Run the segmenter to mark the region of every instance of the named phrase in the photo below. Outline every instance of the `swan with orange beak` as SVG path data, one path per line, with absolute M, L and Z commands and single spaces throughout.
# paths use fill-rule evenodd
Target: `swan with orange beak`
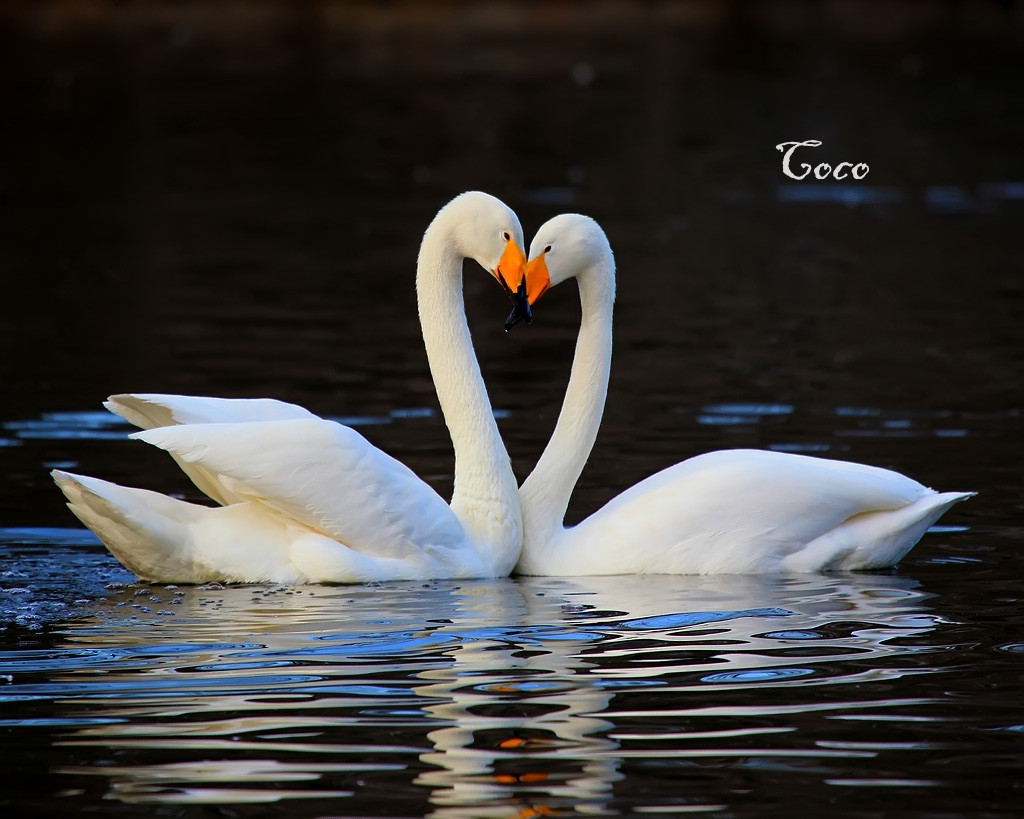
M 873 466 L 766 450 L 723 450 L 697 455 L 653 475 L 628 489 L 572 528 L 562 524 L 569 500 L 596 438 L 606 397 L 612 350 L 612 317 L 615 294 L 615 265 L 608 239 L 593 218 L 564 213 L 544 223 L 531 243 L 530 257 L 505 329 L 532 318 L 531 307 L 549 287 L 574 277 L 579 287 L 582 317 L 570 379 L 554 431 L 534 470 L 519 489 L 525 537 L 516 572 L 534 575 L 697 574 L 751 574 L 888 568 L 898 562 L 941 515 L 972 492 L 937 492 L 901 474 Z

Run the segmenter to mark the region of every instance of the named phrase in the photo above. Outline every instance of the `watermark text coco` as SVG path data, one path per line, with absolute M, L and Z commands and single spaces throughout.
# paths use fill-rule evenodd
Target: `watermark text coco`
M 792 164 L 794 153 L 800 148 L 816 148 L 822 145 L 821 140 L 813 140 L 781 142 L 775 148 L 783 153 L 782 162 L 783 173 L 788 177 L 798 180 L 803 180 L 813 173 L 814 178 L 820 180 L 831 179 L 842 180 L 851 177 L 856 180 L 861 180 L 866 177 L 870 169 L 868 165 L 862 162 L 854 163 L 843 161 L 834 166 L 826 162 L 822 162 L 813 167 L 805 162 L 801 162 L 799 166 L 802 173 L 794 172 Z

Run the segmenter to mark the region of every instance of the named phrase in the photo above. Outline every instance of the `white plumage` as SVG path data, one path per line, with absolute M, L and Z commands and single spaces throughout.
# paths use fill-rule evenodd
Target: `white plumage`
M 462 300 L 462 262 L 473 258 L 505 284 L 523 279 L 522 230 L 514 213 L 494 197 L 471 191 L 444 206 L 425 233 L 417 264 L 417 289 L 424 340 L 440 403 L 456 450 L 455 485 L 451 506 L 401 463 L 373 446 L 353 429 L 318 417 L 300 407 L 268 399 L 241 400 L 150 394 L 112 396 L 105 406 L 145 430 L 131 436 L 168 451 L 200 489 L 222 507 L 199 506 L 156 493 L 60 471 L 52 473 L 74 512 L 124 565 L 146 580 L 165 582 L 355 582 L 377 580 L 506 576 L 513 567 L 521 544 L 521 516 L 515 479 L 496 425 L 471 343 Z
M 527 275 L 530 293 L 542 294 L 548 286 L 576 277 L 581 295 L 582 319 L 570 381 L 552 438 L 520 492 L 524 518 L 524 542 L 517 572 L 539 575 L 591 575 L 637 573 L 709 574 L 872 569 L 895 565 L 949 507 L 974 493 L 937 493 L 896 472 L 875 467 L 758 449 L 709 452 L 676 464 L 632 486 L 575 527 L 562 526 L 569 499 L 596 439 L 607 391 L 612 344 L 612 314 L 615 289 L 614 260 L 606 236 L 592 218 L 564 213 L 542 226 L 531 244 Z

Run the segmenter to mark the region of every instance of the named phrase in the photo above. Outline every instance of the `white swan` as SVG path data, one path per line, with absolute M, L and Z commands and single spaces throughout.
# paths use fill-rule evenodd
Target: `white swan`
M 462 292 L 463 259 L 473 259 L 490 271 L 528 313 L 524 295 L 512 292 L 523 282 L 525 260 L 521 225 L 511 209 L 487 194 L 472 192 L 460 195 L 441 209 L 425 232 L 418 257 L 416 284 L 424 342 L 437 393 L 456 453 L 454 492 L 450 506 L 405 466 L 376 448 L 351 428 L 319 418 L 300 407 L 268 399 L 240 400 L 157 395 L 113 395 L 105 406 L 145 430 L 132 436 L 169 451 L 199 488 L 223 506 L 209 507 L 62 471 L 52 472 L 71 509 L 125 566 L 145 580 L 165 582 L 357 582 L 379 580 L 506 576 L 517 560 L 523 531 L 516 482 L 495 422 L 467 327 Z
M 632 486 L 575 527 L 565 528 L 563 522 L 571 492 L 583 469 L 597 435 L 607 391 L 612 345 L 612 316 L 615 288 L 614 261 L 607 237 L 594 220 L 580 215 L 563 213 L 542 226 L 531 244 L 526 286 L 531 304 L 550 286 L 575 276 L 581 296 L 582 318 L 570 380 L 555 430 L 537 465 L 520 489 L 524 520 L 524 546 L 516 571 L 527 575 L 589 575 L 639 573 L 710 574 L 869 569 L 893 566 L 949 507 L 975 493 L 937 493 L 896 472 L 870 466 L 769 451 L 741 450 L 715 451 L 680 462 Z M 514 310 L 506 326 L 525 316 Z

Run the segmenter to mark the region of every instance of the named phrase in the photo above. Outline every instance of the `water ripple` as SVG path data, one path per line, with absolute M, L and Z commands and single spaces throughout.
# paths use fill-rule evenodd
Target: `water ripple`
M 763 608 L 740 611 L 702 612 L 679 613 L 662 615 L 632 620 L 627 620 L 617 624 L 618 628 L 641 630 L 654 629 L 672 629 L 704 624 L 724 622 L 738 618 L 749 617 L 769 617 L 788 616 L 794 613 L 781 608 Z
M 518 580 L 380 584 L 363 587 L 125 587 L 91 603 L 80 618 L 60 624 L 57 650 L 21 649 L 0 655 L 7 683 L 0 686 L 7 732 L 47 732 L 61 775 L 103 783 L 107 799 L 172 804 L 318 799 L 316 793 L 367 795 L 400 773 L 439 810 L 482 804 L 511 804 L 523 792 L 543 796 L 547 804 L 604 806 L 623 767 L 712 765 L 725 772 L 756 765 L 780 771 L 812 765 L 838 780 L 872 779 L 857 763 L 904 753 L 946 753 L 939 742 L 906 735 L 907 727 L 944 719 L 931 698 L 890 697 L 894 679 L 933 673 L 928 657 L 945 648 L 939 634 L 950 625 L 928 608 L 928 596 L 900 576 L 524 579 Z M 179 600 L 169 616 L 146 610 Z M 884 739 L 872 735 L 878 724 L 890 726 Z
M 45 413 L 38 419 L 4 422 L 3 428 L 14 433 L 18 439 L 42 439 L 65 440 L 71 439 L 116 440 L 126 439 L 133 428 L 121 418 L 105 411 L 71 411 Z

